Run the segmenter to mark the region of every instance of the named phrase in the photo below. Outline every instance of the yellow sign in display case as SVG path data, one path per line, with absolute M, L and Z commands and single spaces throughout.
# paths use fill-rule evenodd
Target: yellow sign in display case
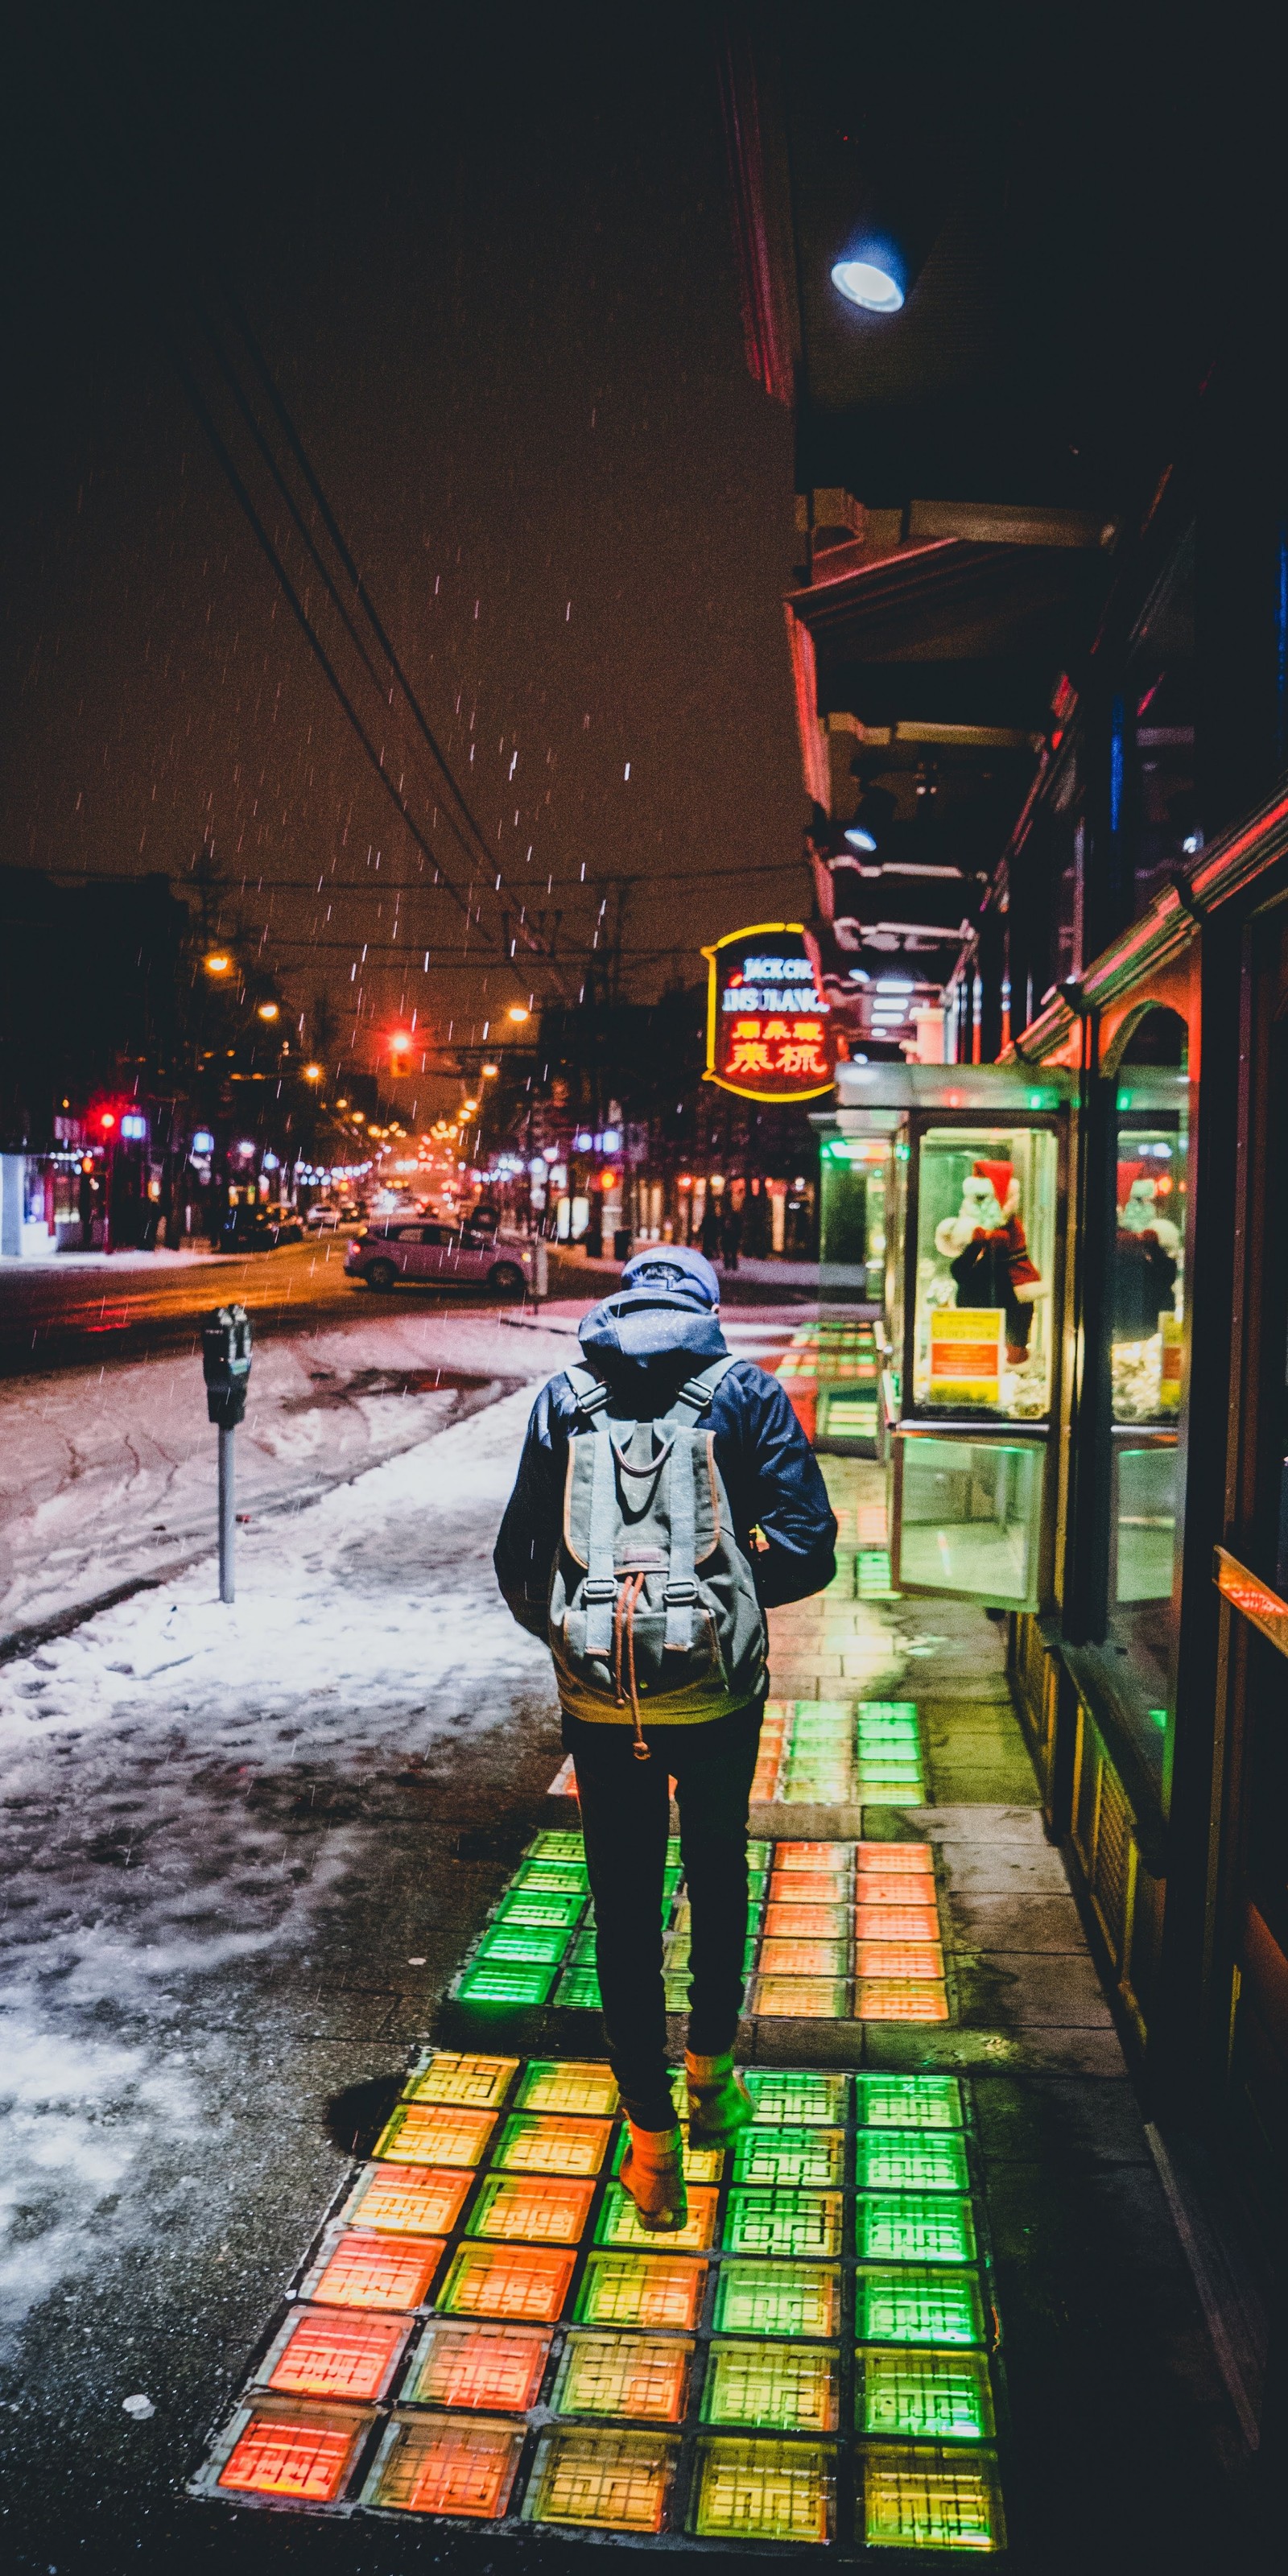
M 1071 1076 L 1062 1068 L 878 1065 L 838 1066 L 838 1109 L 817 1120 L 825 1163 L 879 1135 L 889 1161 L 885 1196 L 886 1448 L 890 1468 L 892 1579 L 902 1590 L 948 1594 L 1018 1611 L 1038 1609 L 1049 1576 L 1054 1498 L 1051 1433 L 1056 1401 L 1063 1244 L 1062 1208 Z

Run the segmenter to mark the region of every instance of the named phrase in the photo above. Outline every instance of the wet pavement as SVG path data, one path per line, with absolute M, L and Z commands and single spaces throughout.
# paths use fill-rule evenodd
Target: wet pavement
M 184 2492 L 341 2181 L 374 2143 L 418 2046 L 462 2034 L 462 2003 L 445 1992 L 534 1832 L 576 1820 L 571 1802 L 547 1794 L 562 1757 L 547 1663 L 496 1600 L 488 1556 L 530 1399 L 515 1393 L 260 1534 L 233 1612 L 212 1601 L 208 1563 L 0 1673 L 6 1875 L 0 2153 L 6 2227 L 1 2274 L 0 2495 L 7 2562 L 25 2568 L 346 2567 L 566 2565 L 614 2543 L 238 2508 Z M 760 1835 L 925 1840 L 936 1850 L 948 2014 L 934 2025 L 761 2012 L 758 1980 L 742 2035 L 747 2063 L 947 2071 L 966 2079 L 1000 2327 L 1001 2455 L 1012 2566 L 1037 2569 L 1258 2564 L 1241 2524 L 1246 2478 L 1237 2432 L 1059 1856 L 1043 1839 L 1034 1783 L 1001 1675 L 1001 1631 L 973 1610 L 857 1595 L 857 1550 L 874 1539 L 881 1489 L 873 1467 L 827 1462 L 843 1526 L 842 1572 L 831 1595 L 774 1618 L 774 1690 L 785 1699 L 917 1702 L 926 1802 L 914 1808 L 784 1803 L 766 1774 L 753 1822 Z M 553 1998 L 488 2041 L 565 2057 L 595 2052 L 597 2019 Z M 738 2567 L 765 2553 L 725 2548 Z

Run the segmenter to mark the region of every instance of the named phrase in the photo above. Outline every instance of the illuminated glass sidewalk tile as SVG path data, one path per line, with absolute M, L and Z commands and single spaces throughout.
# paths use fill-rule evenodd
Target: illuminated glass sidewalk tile
M 779 1800 L 785 1804 L 795 1803 L 832 1806 L 850 1803 L 852 1792 L 852 1778 L 848 1767 L 843 1771 L 793 1770 L 779 1788 Z
M 469 2237 L 530 2243 L 578 2243 L 586 2224 L 594 2191 L 594 2182 L 534 2174 L 501 2172 L 491 2175 L 484 2183 L 466 2226 Z
M 568 2117 L 524 2112 L 508 2116 L 494 2159 L 497 2167 L 526 2172 L 586 2176 L 598 2173 L 608 2148 L 612 2124 L 606 2119 Z
M 764 1928 L 766 1938 L 844 1941 L 850 1925 L 848 1911 L 844 1905 L 794 1903 L 776 1898 L 766 1908 Z
M 563 1895 L 537 1890 L 520 1890 L 502 1897 L 495 1910 L 494 1922 L 514 1927 L 557 1930 L 566 1934 L 576 1925 L 582 1910 L 582 1901 L 579 1895 Z
M 849 1882 L 845 1875 L 815 1871 L 785 1872 L 775 1871 L 771 1878 L 768 1894 L 770 1903 L 784 1905 L 845 1904 L 849 1894 Z
M 836 2352 L 809 2343 L 713 2342 L 703 2389 L 701 2413 L 703 2422 L 767 2428 L 781 2432 L 831 2433 L 839 2423 L 839 2364 Z
M 862 2020 L 883 2020 L 907 2022 L 944 2022 L 950 2018 L 945 1988 L 937 1983 L 868 1978 L 855 1984 L 855 2017 Z
M 937 1929 L 938 1919 L 935 1882 L 932 1875 L 925 1873 L 899 1873 L 888 1875 L 870 1872 L 860 1875 L 856 1883 L 856 1912 L 861 1908 L 867 1911 L 901 1908 L 911 1904 L 935 1911 Z
M 813 2070 L 786 2070 L 762 2068 L 746 2071 L 744 2079 L 753 2102 L 754 2123 L 776 2126 L 807 2125 L 835 2126 L 844 2123 L 848 2093 L 849 2076 Z
M 645 2230 L 634 2201 L 619 2182 L 614 2181 L 606 2193 L 595 2232 L 595 2242 L 600 2245 L 651 2250 L 658 2246 L 658 2231 Z M 665 2230 L 666 2251 L 702 2251 L 713 2243 L 716 2229 L 718 2190 L 696 2188 L 688 2192 L 688 2218 L 683 2230 Z
M 475 1958 L 535 1965 L 550 1965 L 561 1959 L 568 1944 L 567 1928 L 537 1928 L 501 1921 L 485 1932 L 477 1945 Z
M 557 1989 L 556 2002 L 570 2009 L 602 2009 L 602 2000 L 593 1953 L 585 1962 L 578 1961 L 566 1969 Z
M 847 1987 L 845 1982 L 818 1978 L 778 1978 L 761 1976 L 756 1981 L 754 2011 L 765 2017 L 835 2019 L 845 2018 L 847 2007 Z
M 324 2245 L 323 2254 L 304 2283 L 303 2296 L 322 2305 L 405 2311 L 414 2309 L 424 2301 L 445 2246 L 443 2239 L 417 2238 L 347 2229 Z
M 553 2322 L 561 2311 L 575 2264 L 575 2253 L 544 2246 L 479 2241 L 461 2245 L 453 2259 L 437 2303 L 444 2314 L 543 2323 Z
M 773 1874 L 824 1874 L 849 1879 L 854 1846 L 846 1842 L 783 1840 L 773 1846 Z
M 776 2336 L 806 2336 L 828 2341 L 836 2337 L 840 2323 L 841 2277 L 839 2271 L 815 2265 L 732 2260 L 721 2264 L 717 2282 L 714 2323 L 717 2331 L 730 2334 Z
M 381 2508 L 433 2515 L 494 2519 L 505 2513 L 525 2438 L 522 2426 L 508 2422 L 490 2423 L 478 2418 L 423 2415 L 396 2416 L 387 2429 L 361 2501 Z
M 473 2167 L 480 2162 L 497 2122 L 496 2113 L 446 2105 L 398 2104 L 374 2148 L 375 2160 L 403 2162 L 426 2166 Z
M 691 2331 L 698 2319 L 709 2265 L 688 2257 L 602 2251 L 589 2255 L 575 2311 L 578 2323 Z
M 873 2444 L 861 2452 L 862 2532 L 868 2547 L 996 2551 L 1006 2546 L 997 2468 L 990 2454 Z
M 713 2437 L 699 2443 L 689 2529 L 698 2537 L 731 2541 L 752 2540 L 826 2544 L 833 2524 L 834 2464 L 831 2449 L 810 2443 Z
M 369 2411 L 332 2407 L 300 2408 L 263 2398 L 238 2411 L 242 2421 L 224 2465 L 212 2483 L 216 2489 L 231 2493 L 257 2494 L 300 2503 L 331 2503 L 341 2496 L 358 2451 L 373 2419 Z
M 589 1878 L 584 1863 L 556 1860 L 536 1860 L 521 1866 L 510 1883 L 509 1892 L 542 1892 L 577 1896 L 584 1902 L 589 1893 Z
M 496 2108 L 504 2099 L 520 2061 L 513 2056 L 492 2056 L 435 2049 L 430 2055 L 413 2069 L 403 2089 L 403 2100 L 446 2105 L 463 2105 L 477 2109 Z
M 677 2423 L 684 2411 L 693 2345 L 687 2338 L 636 2333 L 600 2333 L 574 2328 L 568 2338 L 551 2402 L 555 2413 L 633 2419 Z
M 858 1703 L 856 1715 L 860 1731 L 866 1727 L 891 1726 L 916 1731 L 918 1721 L 917 1704 L 911 1701 L 879 1700 L 865 1700 Z
M 889 1553 L 884 1550 L 860 1549 L 856 1554 L 856 1574 L 857 1596 L 861 1600 L 891 1599 L 897 1597 L 891 1584 Z
M 935 1941 L 917 1943 L 883 1939 L 863 1939 L 856 1948 L 855 1973 L 862 1978 L 894 1978 L 902 1980 L 943 1982 L 944 1962 L 942 1947 Z
M 888 1904 L 861 1901 L 855 1909 L 855 1929 L 857 1940 L 874 1939 L 885 1941 L 938 1941 L 940 1929 L 937 1907 L 932 1904 L 913 1905 L 898 1898 Z
M 730 2191 L 725 2224 L 724 2244 L 731 2252 L 803 2260 L 827 2260 L 841 2252 L 844 2199 L 841 2193 L 743 2188 Z
M 597 1957 L 597 1935 L 593 1923 L 579 1931 L 568 1954 L 569 1965 L 595 1964 Z
M 599 2061 L 532 2061 L 527 2066 L 515 2098 L 515 2108 L 534 2112 L 611 2117 L 618 2108 L 620 2096 L 611 2068 Z
M 855 2251 L 861 2256 L 881 2261 L 946 2262 L 973 2262 L 977 2249 L 970 2204 L 966 2198 L 948 2194 L 908 2192 L 891 2194 L 860 2194 L 855 2207 Z
M 536 1835 L 525 1858 L 539 1860 L 582 1861 L 584 1857 L 584 1840 L 580 1831 L 544 1830 Z
M 523 2506 L 524 2518 L 540 2524 L 557 2524 L 648 2534 L 662 2530 L 675 2457 L 675 2444 L 654 2433 L 559 2427 L 543 2434 Z
M 523 2412 L 536 2403 L 552 2341 L 549 2331 L 497 2323 L 455 2323 L 437 2318 L 428 2325 L 415 2352 L 400 2402 L 460 2408 Z
M 856 2335 L 859 2341 L 936 2345 L 982 2345 L 985 2340 L 984 2316 L 977 2280 L 972 2272 L 945 2268 L 872 2268 L 856 2273 Z
M 888 2348 L 860 2348 L 856 2358 L 855 2426 L 862 2433 L 890 2438 L 966 2441 L 989 2440 L 995 2429 L 987 2360 L 978 2351 L 943 2351 Z
M 539 2004 L 547 2000 L 556 1977 L 557 1965 L 479 1955 L 464 1969 L 455 1984 L 454 1991 L 459 1998 L 478 2004 L 494 2004 L 515 2007 Z
M 453 2228 L 471 2184 L 472 2174 L 466 2171 L 387 2163 L 363 2167 L 342 2213 L 344 2221 L 388 2233 L 431 2236 Z
M 764 1940 L 760 1962 L 762 1975 L 778 1977 L 845 1977 L 848 1965 L 848 1945 L 845 1941 L 831 1942 L 773 1938 Z
M 735 2143 L 734 2183 L 784 2188 L 835 2188 L 843 2183 L 845 2143 L 843 2130 L 814 2127 L 773 2129 L 754 2124 L 742 2132 Z
M 663 1980 L 665 2007 L 668 2012 L 687 2012 L 690 2005 L 690 1972 L 687 1967 L 681 1970 L 671 1970 L 666 1973 Z
M 960 2085 L 955 2077 L 944 2075 L 907 2076 L 883 2073 L 862 2074 L 857 2077 L 856 2106 L 860 2127 L 902 2130 L 960 2130 L 964 2124 Z
M 856 1859 L 859 1876 L 874 1872 L 883 1876 L 933 1873 L 932 1847 L 927 1843 L 860 1841 L 856 1847 Z
M 963 2138 L 949 2131 L 923 2131 L 874 2127 L 860 2131 L 856 2145 L 856 2183 L 859 2190 L 965 2193 L 970 2186 Z
M 295 2396 L 375 2401 L 386 2395 L 408 2336 L 411 2321 L 405 2316 L 387 2316 L 335 2308 L 297 2307 L 279 2333 L 265 2361 L 261 2376 L 266 2387 Z

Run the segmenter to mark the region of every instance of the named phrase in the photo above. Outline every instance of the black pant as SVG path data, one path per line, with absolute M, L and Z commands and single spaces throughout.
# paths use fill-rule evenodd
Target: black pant
M 669 2129 L 676 2120 L 667 2072 L 665 1999 L 662 1978 L 661 1896 L 669 1822 L 668 1776 L 676 1779 L 681 1847 L 691 1911 L 690 2048 L 711 2055 L 732 2047 L 742 2002 L 748 1891 L 746 1849 L 749 1793 L 756 1766 L 763 1701 L 745 1709 L 703 1725 L 644 1728 L 652 1757 L 646 1764 L 633 1756 L 631 1728 L 563 1718 L 564 1745 L 575 1761 L 589 1878 L 595 1906 L 597 1962 L 609 2056 L 628 2113 L 642 2129 Z

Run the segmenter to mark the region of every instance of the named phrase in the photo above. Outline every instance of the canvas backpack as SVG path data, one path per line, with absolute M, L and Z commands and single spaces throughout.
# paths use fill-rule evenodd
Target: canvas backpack
M 764 1687 L 766 1631 L 750 1565 L 739 1547 L 707 1419 L 714 1391 L 734 1362 L 724 1356 L 681 1385 L 667 1413 L 638 1423 L 608 1416 L 608 1386 L 583 1367 L 566 1372 L 578 1406 L 569 1437 L 561 1543 L 554 1562 L 548 1604 L 549 1637 L 562 1706 L 585 1721 L 633 1725 L 636 1756 L 648 1759 L 642 1723 L 698 1724 L 747 1706 Z

